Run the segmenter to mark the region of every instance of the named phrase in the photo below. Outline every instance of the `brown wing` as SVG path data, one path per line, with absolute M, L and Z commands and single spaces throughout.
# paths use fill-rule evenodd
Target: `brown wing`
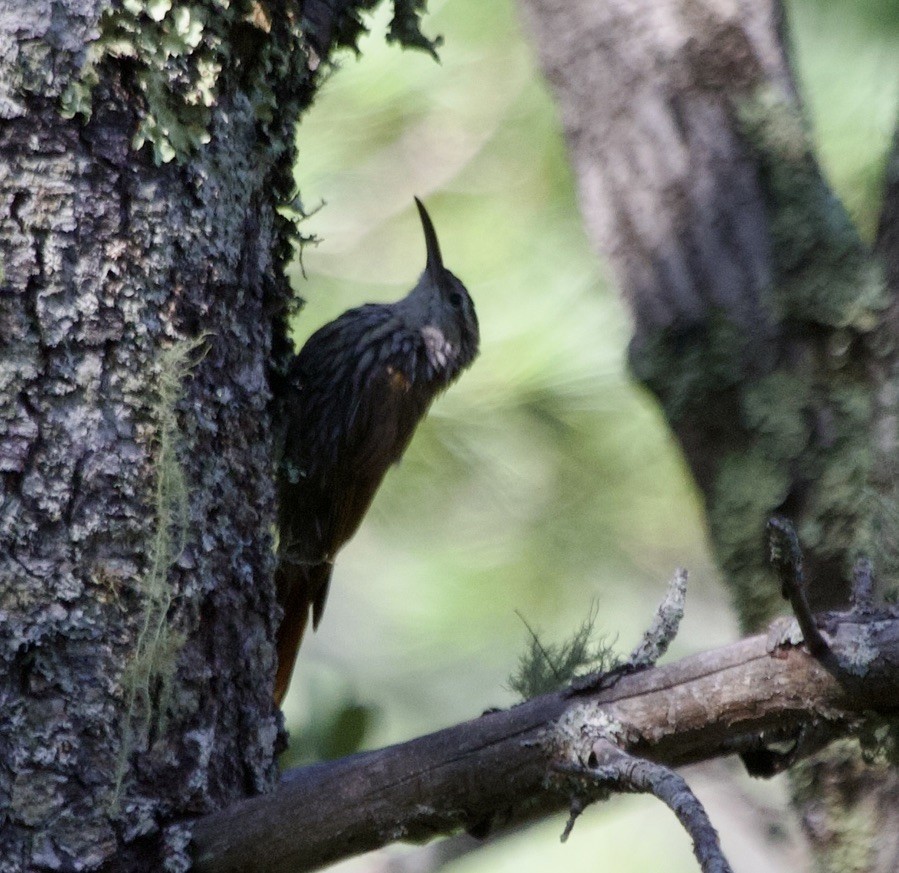
M 279 661 L 275 692 L 279 702 L 285 693 L 310 612 L 316 627 L 323 611 L 335 555 L 358 528 L 389 466 L 400 459 L 434 394 L 432 386 L 416 378 L 415 368 L 420 360 L 396 326 L 391 324 L 391 343 L 382 335 L 384 324 L 376 324 L 378 334 L 368 347 L 360 341 L 361 351 L 347 360 L 341 347 L 333 348 L 333 324 L 311 339 L 298 358 L 295 377 L 296 392 L 284 442 L 279 479 L 279 565 L 277 573 L 278 600 L 285 612 L 277 642 Z M 345 314 L 339 339 L 345 342 L 355 323 Z M 367 306 L 362 311 L 367 321 L 373 314 Z

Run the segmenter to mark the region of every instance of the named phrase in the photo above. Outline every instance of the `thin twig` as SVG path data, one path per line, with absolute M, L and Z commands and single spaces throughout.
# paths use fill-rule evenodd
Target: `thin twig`
M 558 770 L 590 784 L 613 788 L 618 791 L 651 794 L 667 805 L 674 813 L 693 841 L 693 850 L 703 873 L 732 873 L 732 869 L 723 854 L 717 833 L 701 803 L 681 776 L 667 767 L 626 753 L 608 739 L 602 738 L 593 745 L 596 766 L 559 765 Z M 566 836 L 571 827 L 566 826 Z
M 682 568 L 678 568 L 669 583 L 665 597 L 659 606 L 648 629 L 644 633 L 639 644 L 633 649 L 627 660 L 605 671 L 599 671 L 575 678 L 570 684 L 566 692 L 569 696 L 594 692 L 614 685 L 621 677 L 652 667 L 665 653 L 677 634 L 684 610 L 688 572 Z
M 660 604 L 649 627 L 644 633 L 640 643 L 633 649 L 627 661 L 637 669 L 654 666 L 665 653 L 677 634 L 684 611 L 688 574 L 686 569 L 678 568 L 669 583 L 664 600 Z
M 569 810 L 569 816 L 560 839 L 562 843 L 566 842 L 572 831 L 577 820 L 586 808 L 586 805 L 582 798 L 576 796 L 571 799 Z
M 797 534 L 791 522 L 783 517 L 772 517 L 767 525 L 769 552 L 769 560 L 776 571 L 780 580 L 783 597 L 789 600 L 809 652 L 823 664 L 837 666 L 832 650 L 818 628 L 814 618 L 807 598 L 803 570 L 803 557 Z

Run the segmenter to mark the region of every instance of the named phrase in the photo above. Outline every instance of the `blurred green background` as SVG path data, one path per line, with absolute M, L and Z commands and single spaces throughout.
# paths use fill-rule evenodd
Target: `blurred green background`
M 699 501 L 653 400 L 629 380 L 624 364 L 629 320 L 583 232 L 555 111 L 510 1 L 432 0 L 423 29 L 445 37 L 438 64 L 424 53 L 404 52 L 383 42 L 389 8 L 374 17 L 358 59 L 347 53 L 298 131 L 297 182 L 307 209 L 326 203 L 300 227 L 321 239 L 294 265 L 291 281 L 308 303 L 294 323 L 296 344 L 351 305 L 398 299 L 414 284 L 424 265 L 424 244 L 411 196 L 424 198 L 438 229 L 446 264 L 468 285 L 479 312 L 483 350 L 474 367 L 435 404 L 399 467 L 390 472 L 359 534 L 339 556 L 323 626 L 304 643 L 285 711 L 293 741 L 287 764 L 402 740 L 515 702 L 506 684 L 528 640 L 517 609 L 548 641 L 560 641 L 576 629 L 596 602 L 599 629 L 616 636 L 626 652 L 645 628 L 675 566 L 691 570 L 687 617 L 670 658 L 735 639 L 736 625 L 707 549 Z M 876 225 L 881 175 L 899 100 L 899 4 L 894 0 L 795 0 L 788 4 L 799 72 L 825 171 L 868 239 Z M 566 846 L 559 847 L 557 820 L 472 853 L 459 841 L 453 873 L 547 870 L 547 864 L 594 871 L 600 846 L 606 869 L 695 871 L 689 843 L 669 812 L 650 799 L 621 798 L 587 813 Z M 748 785 L 734 765 L 714 764 L 688 777 L 707 799 L 737 872 L 802 869 L 780 782 Z M 349 863 L 352 869 L 431 869 L 447 859 L 432 850 L 382 853 Z

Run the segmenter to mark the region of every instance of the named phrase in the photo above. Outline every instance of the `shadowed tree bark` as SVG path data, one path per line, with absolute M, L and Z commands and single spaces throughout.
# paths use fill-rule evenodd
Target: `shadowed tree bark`
M 188 868 L 186 819 L 273 787 L 281 721 L 272 699 L 276 613 L 272 583 L 271 366 L 284 358 L 289 290 L 282 271 L 297 231 L 277 210 L 292 202 L 295 123 L 316 92 L 317 71 L 336 44 L 351 45 L 361 30 L 358 14 L 374 2 L 202 3 L 13 2 L 0 8 L 0 338 L 0 871 L 51 870 L 151 871 Z M 397 2 L 394 34 L 423 46 L 413 3 Z
M 777 591 L 767 584 L 762 531 L 775 513 L 794 518 L 807 552 L 811 603 L 818 609 L 847 602 L 851 566 L 859 555 L 871 556 L 887 578 L 895 571 L 897 358 L 896 167 L 893 161 L 879 237 L 879 252 L 891 261 L 888 273 L 864 244 L 818 168 L 790 64 L 783 10 L 778 0 L 706 0 L 575 2 L 521 0 L 544 70 L 558 101 L 584 216 L 596 247 L 607 256 L 635 321 L 629 356 L 634 373 L 658 397 L 705 500 L 712 542 L 745 629 L 756 629 L 781 608 Z M 794 777 L 807 832 L 832 869 L 843 869 L 848 846 L 864 870 L 894 870 L 897 857 L 879 851 L 880 835 L 896 831 L 895 775 L 847 767 L 842 759 L 836 765 L 851 776 L 852 791 L 822 765 Z M 861 829 L 848 827 L 851 811 L 873 803 Z

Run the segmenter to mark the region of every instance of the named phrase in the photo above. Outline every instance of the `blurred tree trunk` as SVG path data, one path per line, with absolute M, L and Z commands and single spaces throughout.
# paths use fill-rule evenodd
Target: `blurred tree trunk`
M 286 355 L 289 289 L 282 270 L 297 233 L 276 209 L 292 202 L 295 122 L 315 93 L 317 67 L 336 44 L 352 44 L 361 28 L 357 14 L 373 2 L 118 4 L 89 0 L 12 1 L 0 13 L 0 338 L 0 872 L 53 870 L 149 871 L 187 869 L 187 819 L 272 787 L 281 727 L 272 696 L 276 611 L 273 588 L 270 364 Z
M 547 0 L 521 0 L 545 72 L 558 100 L 586 224 L 598 248 L 608 257 L 635 320 L 629 360 L 636 375 L 656 395 L 683 450 L 705 502 L 712 542 L 745 629 L 757 629 L 781 608 L 764 556 L 764 525 L 773 513 L 794 518 L 807 554 L 811 598 L 818 609 L 846 602 L 852 564 L 860 554 L 874 558 L 881 575 L 892 575 L 898 562 L 892 529 L 896 527 L 897 303 L 896 235 L 899 211 L 895 168 L 879 235 L 880 251 L 892 259 L 888 279 L 824 180 L 816 162 L 790 64 L 782 9 L 778 0 L 671 0 L 615 0 L 561 4 Z M 894 835 L 899 829 L 896 777 L 862 768 L 855 753 L 842 750 L 793 775 L 799 809 L 825 870 L 896 870 Z

